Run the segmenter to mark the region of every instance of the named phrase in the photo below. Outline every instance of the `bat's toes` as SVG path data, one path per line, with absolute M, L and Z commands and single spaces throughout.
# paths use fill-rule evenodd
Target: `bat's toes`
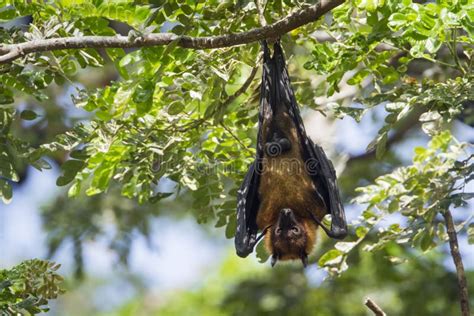
M 344 239 L 347 235 L 347 228 L 339 227 L 335 226 L 337 227 L 332 226 L 334 227 L 331 227 L 331 237 L 335 239 Z

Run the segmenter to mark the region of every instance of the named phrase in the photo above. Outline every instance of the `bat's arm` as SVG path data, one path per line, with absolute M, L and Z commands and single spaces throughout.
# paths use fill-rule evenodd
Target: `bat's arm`
M 311 217 L 313 221 L 321 227 L 330 238 L 338 239 L 342 239 L 346 237 L 347 235 L 347 229 L 346 227 L 342 227 L 338 225 L 331 224 L 331 228 L 329 229 L 312 213 L 310 212 Z

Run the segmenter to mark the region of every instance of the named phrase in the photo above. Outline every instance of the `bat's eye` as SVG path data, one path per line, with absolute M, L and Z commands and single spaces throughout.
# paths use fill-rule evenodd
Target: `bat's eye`
M 276 228 L 275 233 L 277 234 L 275 235 L 280 235 L 282 231 L 280 228 Z

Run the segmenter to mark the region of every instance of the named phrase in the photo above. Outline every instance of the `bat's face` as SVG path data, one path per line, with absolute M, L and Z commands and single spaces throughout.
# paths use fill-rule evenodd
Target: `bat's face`
M 307 256 L 314 244 L 315 238 L 315 227 L 304 219 L 300 219 L 291 209 L 285 208 L 280 211 L 276 224 L 272 227 L 266 244 L 268 249 L 272 255 L 272 266 L 279 260 L 293 260 L 300 259 L 305 267 L 307 264 Z

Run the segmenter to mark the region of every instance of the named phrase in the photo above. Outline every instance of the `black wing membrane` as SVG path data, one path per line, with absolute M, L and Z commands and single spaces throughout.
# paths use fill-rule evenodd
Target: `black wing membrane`
M 271 109 L 271 99 L 275 94 L 275 85 L 270 84 L 275 72 L 274 62 L 270 57 L 270 53 L 266 43 L 262 43 L 264 51 L 264 64 L 262 74 L 262 78 L 260 95 L 259 118 L 257 140 L 257 145 L 256 158 L 250 167 L 238 192 L 237 201 L 237 227 L 235 239 L 235 245 L 237 254 L 241 257 L 246 257 L 252 252 L 257 240 L 258 227 L 256 222 L 260 201 L 258 196 L 258 192 L 260 177 L 260 172 L 262 168 L 263 150 L 264 146 L 263 133 L 262 128 L 264 119 L 271 119 L 272 112 Z
M 258 189 L 258 184 L 259 178 L 258 174 L 255 170 L 256 160 L 250 167 L 238 192 L 237 217 L 237 224 L 235 240 L 235 245 L 238 256 L 245 258 L 252 252 L 257 240 L 258 228 L 256 222 L 257 213 L 259 208 Z
M 332 215 L 331 230 L 324 229 L 331 238 L 342 238 L 346 236 L 347 229 L 344 210 L 339 195 L 334 167 L 325 154 L 322 148 L 315 144 L 307 137 L 303 123 L 290 82 L 281 47 L 277 42 L 274 46 L 274 54 L 271 58 L 267 44 L 263 41 L 264 63 L 262 77 L 260 101 L 256 159 L 251 165 L 238 192 L 237 219 L 237 229 L 235 239 L 236 252 L 241 257 L 246 257 L 252 252 L 257 240 L 258 228 L 256 222 L 260 201 L 258 195 L 258 191 L 262 166 L 264 142 L 262 129 L 264 119 L 271 121 L 275 107 L 283 106 L 295 123 L 302 146 L 306 169 L 320 191 L 318 197 L 324 204 L 328 213 Z
M 275 85 L 270 84 L 272 75 L 274 75 L 274 66 L 267 45 L 263 43 L 263 56 L 264 62 L 262 74 L 262 83 L 260 87 L 260 104 L 258 116 L 257 153 L 254 161 L 251 165 L 237 194 L 237 230 L 235 236 L 235 247 L 238 256 L 245 258 L 252 252 L 257 240 L 258 227 L 257 224 L 257 215 L 260 205 L 260 201 L 258 195 L 258 188 L 260 181 L 260 171 L 262 170 L 263 148 L 264 142 L 262 134 L 262 129 L 264 114 L 267 120 L 272 114 L 270 103 L 270 97 L 274 95 Z

